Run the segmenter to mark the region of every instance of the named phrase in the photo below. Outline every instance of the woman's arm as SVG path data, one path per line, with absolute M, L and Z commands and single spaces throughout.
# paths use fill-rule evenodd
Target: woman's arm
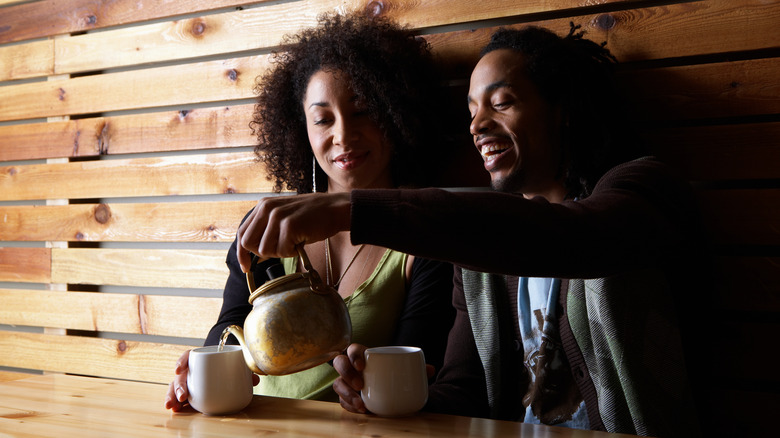
M 434 383 L 429 386 L 429 398 L 424 410 L 433 412 L 486 418 L 490 416 L 490 409 L 488 404 L 486 382 L 483 367 L 476 346 L 467 309 L 461 280 L 460 269 L 456 269 L 456 274 L 454 278 L 454 290 L 452 294 L 452 303 L 456 311 L 455 321 L 449 335 L 444 363 Z
M 452 285 L 453 269 L 452 264 L 416 257 L 413 262 L 405 302 L 398 320 L 394 341 L 394 345 L 406 345 L 417 346 L 423 349 L 427 363 L 433 365 L 437 371 L 442 367 L 448 333 L 453 323 L 455 312 L 451 304 L 453 284 Z

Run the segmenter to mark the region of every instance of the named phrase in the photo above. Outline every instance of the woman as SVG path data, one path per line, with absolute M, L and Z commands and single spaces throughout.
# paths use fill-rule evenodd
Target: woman
M 389 21 L 355 14 L 321 16 L 318 26 L 286 38 L 274 58 L 276 65 L 257 82 L 258 102 L 251 125 L 259 140 L 256 153 L 274 180 L 276 192 L 284 186 L 301 194 L 312 191 L 345 192 L 358 188 L 384 188 L 424 185 L 427 161 L 434 154 L 433 145 L 442 144 L 436 122 L 426 108 L 440 101 L 435 94 L 438 85 L 427 43 Z M 352 245 L 346 232 L 304 247 L 316 271 L 345 299 L 352 321 L 353 341 L 369 346 L 390 345 L 416 345 L 423 348 L 428 362 L 438 368 L 443 360 L 447 334 L 455 314 L 450 304 L 452 285 L 452 265 L 410 256 L 374 245 Z M 331 385 L 338 375 L 328 363 L 288 376 L 262 376 L 256 394 L 338 401 Z M 249 269 L 249 260 L 238 260 L 235 241 L 229 250 L 227 262 L 230 269 L 220 316 L 205 344 L 216 344 L 225 326 L 242 323 L 250 310 L 244 272 Z M 186 365 L 188 353 L 183 355 L 176 368 L 177 376 L 169 388 L 165 406 L 177 412 L 186 402 Z M 285 274 L 303 270 L 296 258 L 281 259 Z M 264 268 L 280 261 L 271 259 L 254 271 L 258 285 L 268 278 Z M 242 227 L 251 222 L 245 218 Z

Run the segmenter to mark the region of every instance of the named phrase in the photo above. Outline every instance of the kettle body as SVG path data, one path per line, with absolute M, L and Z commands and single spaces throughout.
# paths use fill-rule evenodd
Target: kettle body
M 269 375 L 285 375 L 308 369 L 331 360 L 347 348 L 351 340 L 351 321 L 343 299 L 334 288 L 326 285 L 312 267 L 303 249 L 299 247 L 299 253 L 306 272 L 293 273 L 269 281 L 255 289 L 251 271 L 247 276 L 250 293 L 249 301 L 253 308 L 245 320 L 243 329 L 235 325 L 228 326 L 223 333 L 223 340 L 229 332 L 236 337 L 241 345 L 247 365 L 254 373 Z

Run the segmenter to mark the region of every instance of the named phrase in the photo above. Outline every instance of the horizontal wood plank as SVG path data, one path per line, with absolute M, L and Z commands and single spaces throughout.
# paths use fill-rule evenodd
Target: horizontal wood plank
M 699 199 L 706 227 L 714 244 L 719 245 L 780 245 L 780 189 L 725 189 L 723 190 L 704 190 L 699 193 Z
M 5 46 L 0 46 L 0 82 L 10 80 L 32 78 L 53 75 L 55 70 L 55 49 L 53 40 L 38 41 L 40 40 L 21 44 Z
M 504 26 L 510 28 L 520 28 L 530 25 L 539 25 L 550 29 L 561 35 L 567 34 L 570 28 L 570 22 L 581 25 L 586 37 L 597 42 L 607 42 L 607 47 L 622 63 L 756 50 L 779 47 L 775 32 L 776 24 L 780 18 L 780 0 L 736 0 L 727 2 L 699 1 L 636 9 L 628 8 L 608 13 L 578 15 L 575 9 L 572 16 L 558 19 L 521 22 Z M 425 36 L 453 77 L 468 77 L 481 49 L 499 27 L 476 27 L 473 29 L 434 34 Z M 716 27 L 719 32 L 711 32 Z
M 5 382 L 15 380 L 24 379 L 30 377 L 37 375 L 36 374 L 21 372 L 4 371 L 0 371 L 0 382 Z
M 112 159 L 64 163 L 21 165 L 0 167 L 0 200 L 69 199 L 92 198 L 244 193 L 271 193 L 273 184 L 266 179 L 263 167 L 251 152 L 242 152 L 130 159 Z
M 85 31 L 167 17 L 228 7 L 237 7 L 255 3 L 261 3 L 269 0 L 195 0 L 181 1 L 159 0 L 69 0 L 65 2 L 54 0 L 43 0 L 5 8 L 0 23 L 0 43 L 10 42 Z M 0 0 L 0 5 L 17 3 L 21 0 Z
M 149 287 L 223 289 L 228 276 L 228 269 L 225 263 L 226 257 L 226 250 L 180 250 L 158 249 L 128 249 L 52 248 L 51 281 L 55 283 L 134 286 Z
M 167 22 L 149 24 L 135 27 L 58 39 L 55 42 L 55 73 L 60 74 L 146 64 L 161 61 L 181 60 L 220 54 L 272 48 L 277 47 L 284 34 L 292 33 L 300 29 L 316 25 L 316 17 L 319 12 L 332 11 L 341 6 L 343 0 L 298 0 L 300 1 L 278 3 L 263 7 Z
M 249 127 L 254 105 L 241 105 L 140 114 L 14 125 L 0 126 L 0 161 L 27 160 L 49 158 L 98 156 L 150 152 L 159 152 L 252 146 L 256 141 Z
M 217 320 L 222 302 L 222 298 L 210 298 L 175 296 L 117 294 L 88 292 L 0 289 L 0 324 L 70 329 L 85 331 L 125 333 L 192 338 L 205 338 L 212 326 Z
M 296 2 L 271 5 L 264 7 L 57 39 L 54 48 L 45 52 L 26 51 L 26 57 L 16 59 L 16 72 L 0 73 L 0 80 L 47 75 L 53 72 L 65 74 L 134 65 L 269 48 L 274 46 L 284 35 L 315 24 L 316 13 L 333 10 L 339 7 L 364 9 L 391 17 L 416 29 L 528 14 L 565 8 L 573 14 L 565 19 L 526 23 L 542 25 L 563 33 L 567 32 L 570 20 L 582 24 L 589 37 L 599 41 L 608 41 L 611 49 L 622 61 L 632 61 L 777 47 L 777 43 L 771 37 L 771 30 L 779 17 L 771 2 L 751 0 L 732 2 L 683 2 L 678 5 L 634 9 L 631 1 L 617 1 L 627 9 L 593 15 L 579 15 L 576 9 L 587 5 L 580 1 L 558 2 L 553 5 L 536 2 L 503 0 L 491 3 L 491 7 L 473 8 L 472 2 L 444 0 L 421 2 L 384 2 L 380 4 L 363 0 L 344 1 L 334 0 L 303 0 Z M 456 59 L 468 59 L 467 65 L 473 65 L 480 47 L 484 45 L 495 28 L 483 28 L 478 30 L 448 34 L 429 35 L 434 47 L 443 52 L 456 50 L 463 53 L 445 55 L 449 63 Z M 716 36 L 689 26 L 721 29 Z M 0 59 L 15 59 L 4 53 L 0 47 Z M 448 14 L 432 13 L 446 7 Z M 754 32 L 742 32 L 748 25 Z M 449 47 L 438 48 L 440 42 Z M 302 10 L 311 11 L 301 15 Z
M 161 383 L 169 383 L 174 375 L 174 366 L 180 355 L 186 350 L 198 346 L 190 346 L 73 336 L 66 336 L 0 331 L 0 366 L 68 373 Z
M 13 282 L 31 282 L 46 283 L 51 282 L 51 249 L 47 248 L 32 248 L 4 247 L 0 246 L 0 281 Z
M 689 180 L 700 181 L 771 179 L 780 179 L 780 122 L 746 124 L 660 128 L 656 126 L 650 126 L 643 130 L 643 134 L 648 140 L 657 155 L 681 171 L 682 175 Z
M 780 76 L 780 63 L 777 58 L 768 58 L 742 61 L 652 69 L 628 72 L 622 76 L 625 86 L 629 91 L 629 97 L 639 109 L 639 118 L 657 120 L 699 119 L 749 116 L 780 113 L 780 84 L 777 80 Z
M 780 282 L 777 281 L 780 270 L 780 257 L 769 257 L 719 256 L 714 258 L 714 281 L 715 287 L 718 292 L 717 307 L 726 312 L 765 312 L 780 313 Z
M 4 103 L 0 108 L 0 120 L 12 120 L 69 115 L 89 114 L 130 109 L 217 102 L 229 100 L 254 98 L 253 87 L 256 79 L 265 69 L 268 61 L 266 55 L 187 64 L 186 67 L 178 65 L 54 80 L 45 82 L 27 83 L 2 87 Z
M 24 241 L 108 241 L 141 242 L 229 242 L 233 240 L 241 218 L 255 205 L 256 201 L 221 201 L 217 202 L 169 202 L 153 204 L 80 204 L 45 206 L 10 206 L 0 207 L 4 221 L 0 223 L 0 234 L 5 240 Z
M 316 15 L 334 10 L 363 9 L 372 14 L 388 15 L 407 25 L 417 28 L 451 24 L 584 6 L 583 1 L 573 0 L 545 4 L 533 1 L 501 0 L 491 2 L 490 7 L 476 9 L 466 0 L 435 0 L 423 2 L 373 2 L 366 0 L 301 0 L 268 5 L 255 8 L 116 29 L 59 38 L 52 42 L 54 57 L 40 55 L 12 58 L 0 47 L 0 59 L 13 59 L 19 66 L 14 71 L 0 72 L 0 80 L 15 79 L 45 75 L 52 70 L 58 74 L 65 74 L 191 58 L 275 47 L 284 35 L 293 33 L 302 28 L 316 25 Z M 106 10 L 96 14 L 94 7 L 86 7 L 81 18 L 72 17 L 69 28 L 78 27 L 79 22 L 86 23 L 93 28 L 103 27 L 112 21 L 121 21 L 120 1 L 114 1 Z M 19 7 L 9 9 L 9 21 L 15 14 L 22 23 L 36 18 L 37 9 Z M 51 24 L 48 29 L 39 25 L 27 29 L 38 29 L 46 33 L 65 28 L 61 19 L 54 19 L 51 12 L 39 21 Z M 11 37 L 18 24 L 12 23 L 4 27 L 0 19 L 0 42 Z M 140 23 L 144 17 L 137 13 L 131 21 Z M 442 7 L 447 7 L 448 14 L 438 14 Z M 631 4 L 623 0 L 606 1 Z M 72 16 L 72 9 L 64 16 Z

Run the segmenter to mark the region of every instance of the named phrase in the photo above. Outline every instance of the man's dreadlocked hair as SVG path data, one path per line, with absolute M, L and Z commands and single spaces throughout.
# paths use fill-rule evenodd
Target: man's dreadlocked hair
M 604 45 L 583 38 L 585 31 L 579 31 L 582 26 L 572 24 L 569 34 L 562 38 L 547 29 L 532 26 L 521 29 L 500 29 L 493 34 L 490 41 L 481 52 L 481 56 L 498 49 L 509 49 L 522 53 L 526 75 L 547 102 L 561 109 L 562 159 L 559 176 L 564 177 L 568 196 L 584 198 L 589 194 L 600 177 L 608 170 L 618 164 L 644 155 L 637 138 L 631 138 L 624 103 L 617 89 L 614 76 L 617 60 Z

